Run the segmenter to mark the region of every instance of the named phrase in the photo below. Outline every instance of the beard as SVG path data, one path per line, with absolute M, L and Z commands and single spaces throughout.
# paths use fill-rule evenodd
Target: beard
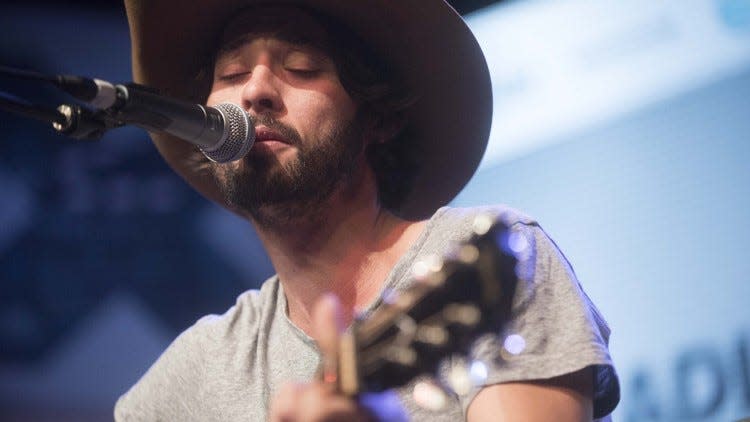
M 265 126 L 281 134 L 297 151 L 297 155 L 283 164 L 271 153 L 251 149 L 240 166 L 224 166 L 214 163 L 214 169 L 220 189 L 230 207 L 251 217 L 261 226 L 281 228 L 301 219 L 309 221 L 324 211 L 327 200 L 337 188 L 351 181 L 357 164 L 357 158 L 363 152 L 362 129 L 361 119 L 358 115 L 349 121 L 343 122 L 314 142 L 303 142 L 297 131 L 267 115 L 259 115 L 255 120 L 257 124 Z

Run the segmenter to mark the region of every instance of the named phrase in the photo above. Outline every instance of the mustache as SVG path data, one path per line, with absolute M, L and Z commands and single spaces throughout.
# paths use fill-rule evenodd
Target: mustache
M 256 126 L 260 125 L 265 126 L 272 130 L 277 132 L 281 135 L 291 144 L 297 146 L 301 145 L 302 143 L 301 137 L 298 131 L 292 127 L 285 124 L 277 120 L 273 117 L 267 114 L 260 114 L 252 117 Z

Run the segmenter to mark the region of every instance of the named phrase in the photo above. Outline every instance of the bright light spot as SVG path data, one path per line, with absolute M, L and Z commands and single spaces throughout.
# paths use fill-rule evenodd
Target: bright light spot
M 519 254 L 525 251 L 528 246 L 528 242 L 525 236 L 520 232 L 510 232 L 508 239 L 508 245 L 513 252 Z
M 398 299 L 399 295 L 397 291 L 394 289 L 386 288 L 383 293 L 382 296 L 383 302 L 387 304 L 392 305 L 396 303 Z
M 525 349 L 526 343 L 523 337 L 517 334 L 512 334 L 505 338 L 503 346 L 506 351 L 513 355 L 517 355 L 521 353 Z
M 474 232 L 480 235 L 485 234 L 492 227 L 493 223 L 493 219 L 487 215 L 480 215 L 474 218 L 473 225 Z
M 435 255 L 429 255 L 422 259 L 421 259 L 414 264 L 412 268 L 412 275 L 416 278 L 422 278 L 427 276 L 438 271 L 442 268 L 443 262 L 441 258 Z
M 431 254 L 424 258 L 424 261 L 428 269 L 433 272 L 441 271 L 443 265 L 443 261 L 441 257 L 437 255 Z
M 476 386 L 484 384 L 487 378 L 488 372 L 486 365 L 482 362 L 477 360 L 472 362 L 469 372 L 472 383 Z
M 448 385 L 459 395 L 464 395 L 469 393 L 473 386 L 469 373 L 464 364 L 453 364 L 447 376 Z
M 412 272 L 413 276 L 418 278 L 425 277 L 429 272 L 429 268 L 427 264 L 423 261 L 418 261 L 413 265 L 412 269 Z
M 479 250 L 476 246 L 472 245 L 464 245 L 458 250 L 458 255 L 461 260 L 466 263 L 473 263 L 478 259 L 479 255 Z
M 421 381 L 414 386 L 413 393 L 413 400 L 421 407 L 428 410 L 437 411 L 442 410 L 446 403 L 446 395 L 440 388 L 431 382 Z
M 363 393 L 358 396 L 358 401 L 366 407 L 377 414 L 377 420 L 393 422 L 408 422 L 408 417 L 405 413 L 404 407 L 401 405 L 401 401 L 397 393 L 393 390 L 389 390 L 379 393 Z

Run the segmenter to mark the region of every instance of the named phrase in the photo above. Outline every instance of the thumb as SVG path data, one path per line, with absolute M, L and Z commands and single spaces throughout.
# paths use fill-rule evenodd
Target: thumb
M 337 364 L 338 360 L 339 338 L 342 331 L 342 319 L 339 301 L 335 295 L 328 293 L 325 294 L 317 301 L 313 310 L 313 334 L 315 339 L 322 354 L 321 361 L 322 376 L 325 383 L 330 383 L 335 385 L 338 372 Z

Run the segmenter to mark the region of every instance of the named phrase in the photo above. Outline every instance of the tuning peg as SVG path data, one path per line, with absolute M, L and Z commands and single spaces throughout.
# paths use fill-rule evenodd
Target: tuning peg
M 470 392 L 471 389 L 474 385 L 471 380 L 470 373 L 465 362 L 463 361 L 453 363 L 450 367 L 446 375 L 446 383 L 457 395 L 464 395 Z
M 412 349 L 408 347 L 397 346 L 393 346 L 389 347 L 385 356 L 386 360 L 397 365 L 404 366 L 413 366 L 417 359 L 417 353 Z
M 476 305 L 469 304 L 450 303 L 442 310 L 442 315 L 445 321 L 449 323 L 455 323 L 467 326 L 474 326 L 480 321 L 481 315 L 481 311 Z
M 490 229 L 493 225 L 496 219 L 486 214 L 482 214 L 475 217 L 472 223 L 472 228 L 475 234 L 480 235 L 486 234 Z
M 474 360 L 469 362 L 462 358 L 455 358 L 448 369 L 445 380 L 447 384 L 456 394 L 463 395 L 468 393 L 475 387 L 483 385 L 487 379 L 488 371 L 487 366 L 481 360 Z
M 476 262 L 480 254 L 479 249 L 475 246 L 470 244 L 466 244 L 459 248 L 457 252 L 457 258 L 462 262 L 466 264 L 472 264 Z
M 449 333 L 443 326 L 437 325 L 420 325 L 415 334 L 415 340 L 422 343 L 437 347 L 445 345 L 448 341 L 449 337 Z
M 423 380 L 416 383 L 413 389 L 412 396 L 415 402 L 422 408 L 433 411 L 440 411 L 446 406 L 448 394 L 442 387 L 431 380 Z
M 439 256 L 432 254 L 433 255 L 428 255 L 414 263 L 411 270 L 414 278 L 420 279 L 424 278 L 431 274 L 439 272 L 443 266 L 443 260 Z

